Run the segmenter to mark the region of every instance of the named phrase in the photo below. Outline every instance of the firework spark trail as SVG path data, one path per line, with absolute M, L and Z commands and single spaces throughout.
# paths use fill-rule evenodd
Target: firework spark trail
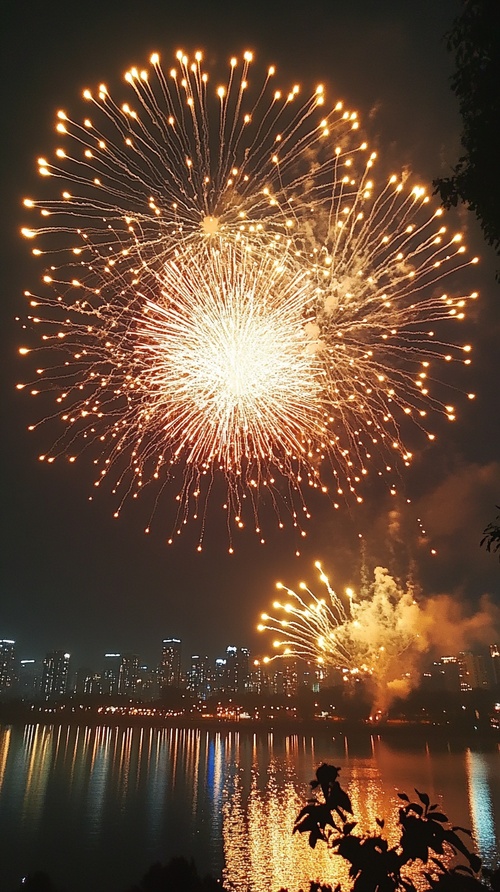
M 321 85 L 301 104 L 298 85 L 285 93 L 272 87 L 275 70 L 270 67 L 259 84 L 250 80 L 251 53 L 232 60 L 226 84 L 213 90 L 198 52 L 192 60 L 178 52 L 176 67 L 166 75 L 154 53 L 151 72 L 132 69 L 125 76 L 134 99 L 117 105 L 105 85 L 83 93 L 92 110 L 80 124 L 58 111 L 56 130 L 62 140 L 53 160 L 37 159 L 43 179 L 62 183 L 61 198 L 25 199 L 25 206 L 41 216 L 41 225 L 22 229 L 46 264 L 43 295 L 27 294 L 36 312 L 28 321 L 44 326 L 37 352 L 48 357 L 30 391 L 56 390 L 56 413 L 66 429 L 45 458 L 50 461 L 64 454 L 74 461 L 82 443 L 103 443 L 98 482 L 115 474 L 114 490 L 136 497 L 147 482 L 157 482 L 160 489 L 176 474 L 181 477 L 177 533 L 190 516 L 205 517 L 209 490 L 216 473 L 226 476 L 228 528 L 241 527 L 246 508 L 259 535 L 258 493 L 268 492 L 281 524 L 283 512 L 300 531 L 308 513 L 303 487 L 330 490 L 337 508 L 344 493 L 363 501 L 357 487 L 371 465 L 393 473 L 392 454 L 409 465 L 405 417 L 434 438 L 425 418 L 431 409 L 453 420 L 456 410 L 431 389 L 436 361 L 469 363 L 469 345 L 451 346 L 442 340 L 442 328 L 464 318 L 466 303 L 478 295 L 439 294 L 436 283 L 469 263 L 459 234 L 448 234 L 421 187 L 407 188 L 395 175 L 379 190 L 372 180 L 375 155 L 359 137 L 357 116 L 338 103 L 325 113 L 325 92 Z
M 277 617 L 262 613 L 259 631 L 270 631 L 279 635 L 273 642 L 273 648 L 279 652 L 269 659 L 298 657 L 326 668 L 345 669 L 354 674 L 361 673 L 370 680 L 377 709 L 386 706 L 394 694 L 407 694 L 414 681 L 411 677 L 414 661 L 410 653 L 417 654 L 428 645 L 428 634 L 421 638 L 419 633 L 424 625 L 422 611 L 414 596 L 410 585 L 405 590 L 381 567 L 375 568 L 373 581 L 358 597 L 349 587 L 342 598 L 336 594 L 318 561 L 319 578 L 327 590 L 327 597 L 319 598 L 302 582 L 300 588 L 308 597 L 278 583 L 276 588 L 285 590 L 288 597 L 286 602 L 275 601 L 273 607 L 278 613 Z

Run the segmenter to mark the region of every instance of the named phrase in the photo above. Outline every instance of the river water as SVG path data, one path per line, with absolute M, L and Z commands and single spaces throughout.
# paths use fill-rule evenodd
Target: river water
M 328 731 L 311 734 L 198 729 L 53 726 L 32 724 L 24 726 L 0 726 L 0 890 L 14 890 L 24 875 L 35 870 L 46 870 L 56 884 L 71 892 L 122 892 L 140 879 L 150 864 L 178 855 L 193 857 L 200 872 L 211 872 L 238 892 L 275 892 L 284 887 L 296 892 L 313 878 L 333 884 L 346 878 L 342 860 L 331 856 L 323 844 L 311 851 L 304 836 L 292 834 L 293 821 L 306 799 L 315 768 L 324 760 L 341 767 L 340 782 L 349 793 L 360 829 L 375 829 L 375 817 L 385 818 L 389 841 L 397 839 L 394 811 L 398 803 L 397 793 L 424 789 L 455 823 L 472 829 L 475 846 L 488 866 L 496 866 L 500 850 L 500 756 L 498 744 L 461 746 L 445 738 L 430 743 L 423 735 L 411 741 L 375 734 L 347 735 Z

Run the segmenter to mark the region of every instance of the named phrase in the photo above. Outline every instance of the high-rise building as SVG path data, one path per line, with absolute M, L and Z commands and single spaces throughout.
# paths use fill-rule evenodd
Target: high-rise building
M 300 669 L 298 660 L 291 657 L 286 657 L 281 661 L 284 666 L 283 674 L 284 676 L 284 693 L 288 696 L 296 696 L 299 689 L 299 683 Z
M 113 696 L 119 694 L 120 676 L 122 658 L 120 653 L 109 652 L 104 655 L 104 669 L 102 675 L 102 690 L 103 694 Z
M 212 675 L 211 686 L 214 691 L 224 692 L 226 689 L 227 672 L 226 665 L 226 659 L 222 658 L 216 658 Z
M 290 697 L 297 695 L 301 678 L 299 661 L 294 657 L 290 656 L 274 661 L 254 660 L 250 677 L 249 688 L 253 693 L 283 695 Z
M 206 699 L 209 687 L 209 663 L 208 656 L 193 655 L 191 658 L 190 667 L 188 671 L 187 682 L 187 689 L 196 697 L 200 699 Z
M 74 685 L 74 693 L 86 695 L 97 694 L 102 694 L 102 678 L 100 674 L 95 672 L 91 667 L 81 667 L 75 672 Z
M 121 662 L 118 689 L 119 693 L 134 696 L 137 692 L 137 684 L 139 673 L 139 658 L 138 654 L 129 653 L 122 655 Z
M 458 656 L 459 669 L 460 675 L 460 687 L 462 691 L 466 691 L 489 687 L 489 680 L 482 654 L 475 654 L 471 652 L 461 652 Z
M 159 677 L 160 689 L 168 687 L 174 687 L 179 688 L 181 685 L 181 640 L 176 638 L 163 639 L 162 648 L 162 654 L 159 669 Z
M 62 651 L 63 650 L 48 652 L 43 662 L 41 690 L 42 695 L 46 698 L 55 697 L 63 695 L 68 692 L 69 677 L 70 654 Z
M 226 650 L 226 689 L 228 692 L 243 693 L 248 690 L 250 681 L 250 654 L 248 649 L 243 647 L 228 646 Z
M 461 681 L 460 666 L 458 658 L 454 656 L 444 655 L 438 660 L 434 661 L 427 671 L 423 674 L 422 683 L 425 689 L 436 692 L 445 691 L 452 693 L 458 693 L 461 689 Z
M 42 672 L 42 666 L 40 662 L 33 659 L 25 659 L 20 661 L 19 667 L 18 682 L 17 688 L 19 696 L 23 699 L 28 700 L 32 698 L 36 698 L 40 692 Z
M 260 695 L 269 693 L 271 689 L 271 683 L 269 675 L 268 664 L 265 660 L 259 659 L 255 659 L 251 667 L 249 685 L 249 691 Z
M 139 665 L 139 672 L 136 683 L 136 689 L 135 694 L 143 700 L 148 701 L 158 699 L 159 695 L 158 672 L 156 668 L 152 669 L 145 665 Z
M 12 694 L 15 686 L 16 678 L 15 647 L 15 641 L 8 639 L 0 639 L 0 696 Z

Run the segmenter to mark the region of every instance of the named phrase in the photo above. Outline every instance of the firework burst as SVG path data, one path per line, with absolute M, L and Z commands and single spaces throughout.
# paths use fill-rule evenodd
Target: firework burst
M 421 637 L 419 633 L 424 626 L 421 608 L 415 599 L 411 584 L 403 588 L 381 567 L 375 567 L 372 583 L 364 586 L 359 596 L 349 587 L 341 596 L 336 593 L 318 561 L 319 578 L 326 590 L 326 597 L 317 597 L 304 582 L 299 587 L 302 595 L 278 582 L 277 588 L 286 592 L 286 602 L 276 601 L 272 604 L 277 615 L 262 614 L 258 630 L 278 634 L 273 643 L 276 654 L 266 660 L 293 657 L 300 658 L 324 668 L 342 670 L 353 676 L 365 675 L 376 692 L 375 699 L 378 707 L 396 694 L 406 694 L 411 687 L 414 656 L 427 646 L 427 636 Z
M 468 345 L 450 346 L 442 340 L 443 323 L 463 319 L 466 303 L 477 294 L 452 296 L 439 290 L 440 279 L 468 264 L 460 234 L 448 234 L 421 187 L 407 188 L 395 175 L 379 190 L 372 179 L 375 156 L 359 136 L 357 116 L 338 103 L 328 112 L 321 84 L 304 103 L 297 85 L 284 92 L 274 89 L 275 69 L 269 68 L 260 82 L 250 76 L 251 54 L 232 60 L 224 85 L 213 87 L 198 52 L 192 59 L 178 52 L 176 65 L 167 75 L 154 53 L 149 71 L 132 69 L 125 76 L 133 95 L 128 102 L 116 103 L 105 85 L 83 94 L 91 109 L 80 123 L 59 110 L 55 127 L 61 141 L 52 157 L 37 160 L 41 177 L 61 184 L 61 195 L 23 202 L 42 222 L 22 230 L 45 263 L 43 294 L 26 293 L 37 314 L 28 318 L 44 328 L 40 343 L 20 349 L 44 356 L 31 391 L 53 390 L 64 432 L 44 459 L 51 461 L 64 454 L 73 461 L 83 445 L 98 441 L 101 453 L 98 483 L 110 479 L 118 497 L 117 516 L 126 494 L 137 496 L 148 482 L 162 489 L 172 478 L 180 478 L 176 533 L 192 515 L 199 521 L 201 548 L 209 493 L 216 473 L 226 477 L 228 530 L 243 526 L 247 514 L 260 537 L 259 497 L 267 491 L 281 523 L 286 514 L 303 535 L 307 487 L 331 491 L 336 508 L 344 494 L 362 500 L 357 487 L 371 465 L 391 472 L 394 452 L 405 465 L 411 458 L 400 424 L 408 416 L 433 437 L 424 420 L 431 408 L 453 420 L 456 410 L 431 391 L 432 362 L 470 362 Z

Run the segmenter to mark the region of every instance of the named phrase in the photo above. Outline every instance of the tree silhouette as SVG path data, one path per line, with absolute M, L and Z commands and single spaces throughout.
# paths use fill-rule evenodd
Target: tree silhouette
M 401 803 L 397 813 L 401 837 L 392 848 L 383 834 L 384 820 L 376 817 L 377 830 L 372 833 L 352 833 L 358 822 L 346 820 L 346 812 L 353 814 L 349 797 L 341 787 L 338 778 L 340 768 L 323 763 L 317 770 L 315 780 L 311 781 L 312 796 L 296 818 L 293 832 L 309 833 L 309 843 L 313 849 L 320 840 L 350 864 L 349 876 L 353 882 L 349 892 L 428 892 L 500 892 L 500 870 L 493 872 L 483 869 L 481 878 L 481 859 L 469 849 L 460 834 L 471 835 L 467 829 L 450 825 L 446 815 L 430 802 L 428 795 L 415 789 L 417 800 L 413 801 L 404 793 L 398 793 Z M 421 866 L 420 876 L 416 882 L 406 873 L 405 867 Z M 331 887 L 311 883 L 310 892 L 332 892 Z M 461 856 L 466 863 L 449 866 L 443 858 Z M 337 885 L 334 892 L 342 892 L 341 886 Z M 423 889 L 423 880 L 429 884 Z
M 433 184 L 445 207 L 449 208 L 462 202 L 476 214 L 487 242 L 500 254 L 500 193 L 498 171 L 500 152 L 500 89 L 500 5 L 497 0 L 463 0 L 462 12 L 455 20 L 451 30 L 446 36 L 448 51 L 455 53 L 455 70 L 451 80 L 451 86 L 458 99 L 463 125 L 461 144 L 464 151 L 453 168 L 453 176 L 434 179 Z M 496 276 L 500 282 L 500 269 Z
M 223 888 L 217 880 L 210 876 L 200 877 L 193 860 L 189 861 L 182 857 L 174 857 L 165 865 L 156 862 L 148 869 L 139 886 L 133 886 L 128 892 L 224 892 Z
M 500 552 L 500 514 L 499 514 L 494 521 L 488 524 L 484 531 L 483 539 L 481 541 L 480 546 L 485 545 L 488 551 L 496 552 Z M 500 509 L 500 505 L 495 507 Z M 500 558 L 500 553 L 499 554 L 499 560 Z

